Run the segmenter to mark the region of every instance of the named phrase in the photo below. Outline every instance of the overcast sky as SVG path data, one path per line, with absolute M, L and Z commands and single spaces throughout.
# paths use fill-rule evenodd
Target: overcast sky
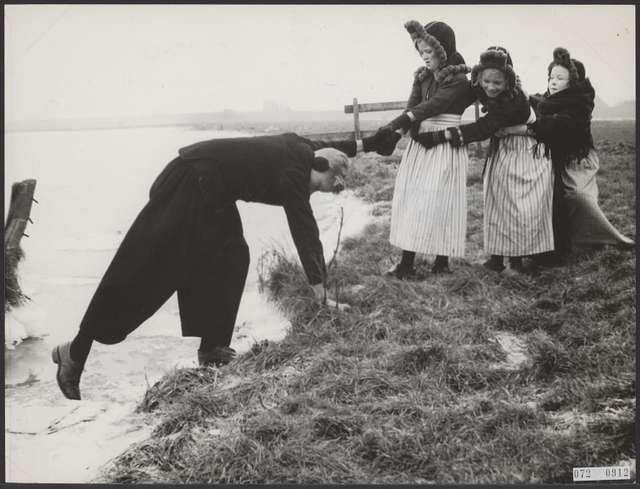
M 362 102 L 402 100 L 408 97 L 413 71 L 422 63 L 402 25 L 408 20 L 444 20 L 455 29 L 458 48 L 470 66 L 476 63 L 483 48 L 499 43 L 509 49 L 526 91 L 532 93 L 545 90 L 546 70 L 555 46 L 567 47 L 573 57 L 582 60 L 599 96 L 610 105 L 635 98 L 635 6 L 561 5 L 526 6 L 518 5 L 477 6 L 467 5 L 295 5 L 9 5 L 5 7 L 5 116 L 8 121 L 32 119 L 142 115 L 225 110 L 259 110 L 267 100 L 287 105 L 294 110 L 339 110 L 355 96 Z

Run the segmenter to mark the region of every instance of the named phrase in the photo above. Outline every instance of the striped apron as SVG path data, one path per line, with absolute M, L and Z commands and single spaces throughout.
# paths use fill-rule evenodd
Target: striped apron
M 448 143 L 438 145 L 433 148 L 428 149 L 411 139 L 403 155 L 396 178 L 392 206 L 390 238 L 391 244 L 405 250 L 426 254 L 464 257 L 466 227 L 466 180 L 468 156 L 466 147 L 454 148 Z M 420 132 L 436 131 L 459 125 L 461 116 L 456 114 L 443 114 L 421 121 Z
M 552 209 L 554 177 L 551 161 L 542 155 L 543 151 L 533 152 L 536 140 L 528 136 L 510 135 L 500 139 L 498 147 L 494 154 L 489 157 L 484 177 L 484 250 L 486 254 L 509 256 L 525 256 L 549 251 L 554 249 L 552 218 Z

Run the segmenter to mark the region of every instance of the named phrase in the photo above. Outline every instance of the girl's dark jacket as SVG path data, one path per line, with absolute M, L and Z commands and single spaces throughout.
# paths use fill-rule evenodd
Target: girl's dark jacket
M 187 165 L 198 175 L 199 189 L 205 197 L 205 201 L 214 212 L 240 200 L 283 206 L 293 239 L 305 272 L 311 285 L 324 282 L 326 272 L 322 246 L 317 225 L 309 202 L 310 192 L 310 175 L 315 156 L 313 151 L 325 147 L 334 147 L 353 157 L 356 153 L 355 141 L 326 142 L 310 140 L 292 133 L 282 135 L 216 139 L 199 142 L 179 150 L 179 157 L 168 165 L 152 185 L 151 197 L 161 198 L 163 183 L 171 173 L 172 165 Z
M 466 74 L 470 70 L 464 63 L 446 66 L 435 75 L 424 67 L 419 68 L 414 75 L 414 80 L 405 112 L 411 111 L 415 118 L 411 127 L 411 135 L 417 135 L 421 121 L 442 114 L 462 114 L 465 110 L 475 99 L 471 92 L 471 86 Z
M 518 85 L 510 90 L 502 93 L 496 98 L 489 98 L 480 87 L 476 85 L 473 88 L 476 98 L 480 101 L 483 106 L 482 111 L 487 113 L 475 122 L 459 126 L 463 139 L 463 144 L 467 144 L 471 142 L 484 140 L 491 137 L 498 129 L 510 126 L 522 124 L 526 123 L 530 115 L 530 107 L 528 97 Z
M 536 113 L 537 120 L 532 126 L 538 141 L 545 143 L 546 157 L 550 154 L 555 168 L 561 168 L 568 162 L 574 159 L 583 159 L 593 147 L 593 141 L 591 131 L 591 115 L 594 107 L 595 91 L 587 78 L 573 86 L 552 95 L 547 92 L 543 95 L 537 94 L 530 98 L 531 104 Z

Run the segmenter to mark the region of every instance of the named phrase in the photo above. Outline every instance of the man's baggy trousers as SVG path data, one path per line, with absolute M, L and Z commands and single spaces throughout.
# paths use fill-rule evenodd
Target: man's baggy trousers
M 98 342 L 108 344 L 118 343 L 153 314 L 177 291 L 182 331 L 183 336 L 205 337 L 217 346 L 229 346 L 249 266 L 249 250 L 243 235 L 242 225 L 235 202 L 228 202 L 223 205 L 215 189 L 221 189 L 221 184 L 211 185 L 216 178 L 215 168 L 205 173 L 176 157 L 160 174 L 151 188 L 149 201 L 139 214 L 129 229 L 99 285 L 81 322 L 80 329 Z

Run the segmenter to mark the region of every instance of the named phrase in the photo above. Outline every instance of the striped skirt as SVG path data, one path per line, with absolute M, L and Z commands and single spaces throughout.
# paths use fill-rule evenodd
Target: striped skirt
M 536 141 L 531 137 L 511 135 L 500 139 L 498 148 L 488 160 L 484 176 L 484 249 L 486 254 L 509 256 L 525 256 L 549 251 L 554 249 L 552 218 L 553 186 L 554 178 L 551 161 L 542 155 L 543 151 L 533 152 Z
M 402 157 L 396 178 L 392 206 L 390 243 L 404 250 L 428 254 L 460 257 L 464 256 L 466 225 L 466 180 L 468 157 L 466 148 L 452 148 L 449 143 L 441 144 L 428 150 L 411 139 Z M 443 114 L 426 120 L 421 123 L 420 132 L 435 131 L 460 124 L 460 115 L 452 114 Z

